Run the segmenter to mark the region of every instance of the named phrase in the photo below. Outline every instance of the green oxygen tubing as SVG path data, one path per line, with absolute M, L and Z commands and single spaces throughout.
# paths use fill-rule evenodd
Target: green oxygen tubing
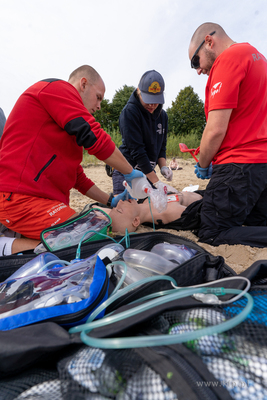
M 217 334 L 231 329 L 242 322 L 252 310 L 254 303 L 252 296 L 248 292 L 250 285 L 248 278 L 238 277 L 225 278 L 215 282 L 217 283 L 234 279 L 243 279 L 247 281 L 247 286 L 244 290 L 219 288 L 208 288 L 207 286 L 215 283 L 211 282 L 207 284 L 190 287 L 177 287 L 174 279 L 166 275 L 162 276 L 152 276 L 133 283 L 123 289 L 116 291 L 117 287 L 109 298 L 96 309 L 90 316 L 85 324 L 71 328 L 68 333 L 74 333 L 81 332 L 81 340 L 87 345 L 100 348 L 111 349 L 136 348 L 175 344 L 197 339 L 203 336 Z M 231 303 L 243 296 L 247 298 L 247 303 L 244 309 L 236 316 L 219 324 L 189 332 L 170 335 L 158 335 L 111 338 L 95 338 L 88 335 L 93 329 L 105 326 L 125 319 L 165 303 L 166 303 L 189 296 L 193 296 L 198 300 L 208 304 L 226 304 Z M 94 320 L 100 312 L 117 299 L 138 286 L 157 280 L 169 280 L 174 288 L 174 289 L 159 292 L 143 297 L 137 302 L 146 301 L 146 302 L 123 312 L 115 314 L 111 313 L 98 320 Z M 224 302 L 219 300 L 217 296 L 222 296 L 226 294 L 233 294 L 237 295 L 233 299 Z M 121 285 L 123 278 L 126 275 L 127 267 L 125 263 L 125 271 L 118 285 Z M 153 297 L 157 298 L 150 300 Z M 109 269 L 110 265 L 106 267 Z

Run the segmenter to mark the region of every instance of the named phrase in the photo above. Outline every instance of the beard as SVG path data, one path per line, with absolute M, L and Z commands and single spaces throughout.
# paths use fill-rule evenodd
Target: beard
M 210 71 L 213 65 L 215 60 L 216 60 L 216 57 L 212 51 L 205 48 L 204 50 L 206 58 L 207 67 L 206 69 Z

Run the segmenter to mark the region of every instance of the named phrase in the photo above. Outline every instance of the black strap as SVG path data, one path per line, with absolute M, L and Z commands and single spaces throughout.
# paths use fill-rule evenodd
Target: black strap
M 113 193 L 110 193 L 110 194 L 109 198 L 107 202 L 107 206 L 110 207 L 111 205 L 111 203 L 114 197 Z
M 201 377 L 204 382 L 208 383 L 207 387 L 209 387 L 216 395 L 218 399 L 228 400 L 232 399 L 227 389 L 223 386 L 221 382 L 215 378 L 215 376 L 211 373 L 203 362 L 200 357 L 195 354 L 190 350 L 181 344 L 174 345 L 168 346 L 171 350 L 180 355 L 192 366 Z
M 160 375 L 170 389 L 175 393 L 176 393 L 179 400 L 199 400 L 199 398 L 194 392 L 187 381 L 183 377 L 173 365 L 166 356 L 159 354 L 155 352 L 154 348 L 147 348 L 138 348 L 134 349 L 151 367 L 155 371 Z

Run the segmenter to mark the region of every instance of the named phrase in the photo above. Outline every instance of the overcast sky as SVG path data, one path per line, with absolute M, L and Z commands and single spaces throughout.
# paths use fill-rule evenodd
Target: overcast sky
M 192 35 L 196 28 L 204 22 L 215 22 L 220 24 L 231 38 L 238 42 L 249 42 L 267 57 L 267 0 L 225 0 L 221 1 L 199 0 L 46 0 L 0 0 L 0 28 L 1 50 L 0 106 L 8 116 L 16 100 L 25 89 L 37 81 L 46 78 L 58 78 L 67 80 L 70 73 L 80 65 L 88 64 L 94 67 L 101 75 L 106 85 L 105 97 L 111 101 L 116 91 L 126 85 L 136 87 L 142 74 L 147 70 L 155 69 L 163 75 L 165 82 L 165 109 L 170 107 L 181 89 L 190 84 L 203 101 L 207 77 L 197 75 L 196 71 L 191 69 L 188 57 L 188 46 Z

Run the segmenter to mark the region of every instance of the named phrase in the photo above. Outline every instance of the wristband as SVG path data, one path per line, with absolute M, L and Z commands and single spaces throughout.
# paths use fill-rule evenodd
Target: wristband
M 111 205 L 111 203 L 114 197 L 113 193 L 110 193 L 110 194 L 109 198 L 107 202 L 107 206 L 110 207 Z

